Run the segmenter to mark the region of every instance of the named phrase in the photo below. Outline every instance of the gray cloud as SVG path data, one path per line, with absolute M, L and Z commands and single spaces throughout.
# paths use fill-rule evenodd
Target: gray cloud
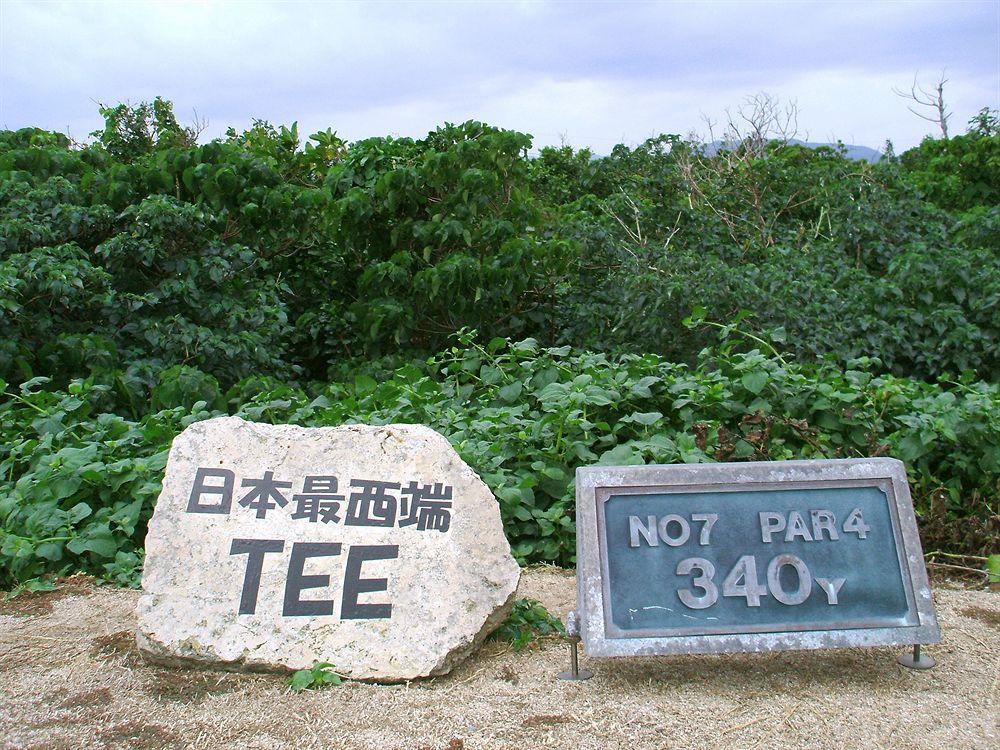
M 592 145 L 600 152 L 617 141 L 635 142 L 657 132 L 685 132 L 699 126 L 701 112 L 716 116 L 745 95 L 762 89 L 800 100 L 803 127 L 815 138 L 837 137 L 878 146 L 888 137 L 901 146 L 913 145 L 928 129 L 891 92 L 891 86 L 907 86 L 918 71 L 928 80 L 947 68 L 949 99 L 959 128 L 979 107 L 999 104 L 1000 6 L 996 2 L 680 3 L 390 3 L 362 4 L 282 2 L 29 3 L 9 0 L 0 5 L 0 126 L 68 129 L 79 139 L 100 125 L 93 101 L 144 100 L 159 95 L 172 99 L 182 120 L 193 110 L 210 120 L 209 136 L 218 135 L 229 125 L 245 127 L 254 116 L 277 122 L 299 121 L 306 132 L 330 126 L 351 139 L 394 132 L 418 136 L 442 122 L 475 117 L 536 134 L 536 143 L 555 143 L 564 135 L 575 145 Z

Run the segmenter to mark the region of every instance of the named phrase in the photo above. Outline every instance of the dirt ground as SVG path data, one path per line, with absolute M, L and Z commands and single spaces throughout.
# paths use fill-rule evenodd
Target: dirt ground
M 567 647 L 554 640 L 518 653 L 492 642 L 447 677 L 389 686 L 355 683 L 299 694 L 290 693 L 284 677 L 172 670 L 144 664 L 131 635 L 137 592 L 97 586 L 73 579 L 56 590 L 0 603 L 0 745 L 4 748 L 137 748 L 395 748 L 443 750 L 490 748 L 837 748 L 912 748 L 996 750 L 1000 745 L 1000 594 L 937 584 L 936 601 L 944 642 L 926 649 L 939 663 L 929 672 L 912 672 L 895 664 L 901 649 L 885 648 L 819 652 L 601 660 L 582 658 L 597 674 L 587 682 L 558 682 L 556 674 L 567 667 Z M 526 571 L 519 594 L 537 599 L 562 617 L 575 600 L 575 579 L 571 571 L 538 569 Z

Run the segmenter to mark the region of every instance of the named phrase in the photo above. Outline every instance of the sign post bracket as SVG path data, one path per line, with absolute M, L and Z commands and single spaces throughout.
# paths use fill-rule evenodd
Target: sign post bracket
M 561 672 L 558 676 L 558 679 L 571 681 L 580 681 L 589 679 L 594 675 L 591 670 L 579 668 L 579 660 L 578 647 L 581 640 L 579 632 L 579 624 L 576 611 L 569 611 L 567 618 L 566 630 L 570 647 L 570 670 Z
M 897 658 L 897 662 L 901 665 L 910 669 L 923 670 L 931 669 L 936 665 L 936 661 L 930 656 L 921 653 L 921 643 L 913 644 L 912 653 L 904 653 Z

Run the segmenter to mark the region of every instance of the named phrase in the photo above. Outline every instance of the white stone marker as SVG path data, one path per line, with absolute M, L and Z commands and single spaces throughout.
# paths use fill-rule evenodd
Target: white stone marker
M 317 660 L 331 662 L 341 673 L 359 679 L 397 681 L 445 673 L 476 648 L 509 612 L 521 573 L 502 530 L 499 505 L 486 485 L 461 459 L 443 436 L 422 425 L 355 426 L 316 428 L 250 423 L 233 416 L 194 423 L 175 438 L 169 456 L 163 488 L 148 530 L 136 639 L 141 650 L 153 661 L 253 670 L 305 668 Z

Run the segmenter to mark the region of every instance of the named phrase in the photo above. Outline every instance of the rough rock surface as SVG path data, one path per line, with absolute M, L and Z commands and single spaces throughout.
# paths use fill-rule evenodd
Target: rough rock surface
M 147 657 L 157 662 L 252 670 L 297 669 L 325 660 L 352 678 L 397 681 L 445 673 L 466 656 L 507 616 L 521 575 L 503 533 L 498 504 L 487 486 L 460 458 L 444 437 L 424 426 L 402 425 L 317 428 L 250 423 L 234 416 L 194 423 L 173 441 L 161 494 L 148 530 L 136 642 Z M 432 513 L 421 522 L 407 488 L 413 482 L 432 491 L 435 484 L 453 488 L 446 523 Z M 370 525 L 373 517 L 385 522 L 385 505 L 365 503 L 352 479 L 400 483 L 386 492 L 396 515 L 393 525 Z M 248 545 L 233 539 L 283 542 L 281 550 L 263 553 L 256 602 L 248 597 L 254 554 L 236 550 Z M 308 515 L 308 506 L 294 497 L 319 490 L 342 497 L 333 520 Z M 340 551 L 305 558 L 296 577 L 292 549 L 296 542 L 304 552 L 320 551 L 302 543 L 339 543 Z M 352 574 L 347 563 L 353 548 L 378 545 L 383 559 L 360 560 Z M 345 619 L 344 585 L 353 578 L 360 619 Z M 335 492 L 328 482 L 303 486 L 307 476 L 338 477 Z M 278 483 L 274 494 L 260 493 L 268 471 Z M 320 615 L 287 614 L 291 597 L 291 611 L 316 608 Z M 397 546 L 395 559 L 386 554 Z

